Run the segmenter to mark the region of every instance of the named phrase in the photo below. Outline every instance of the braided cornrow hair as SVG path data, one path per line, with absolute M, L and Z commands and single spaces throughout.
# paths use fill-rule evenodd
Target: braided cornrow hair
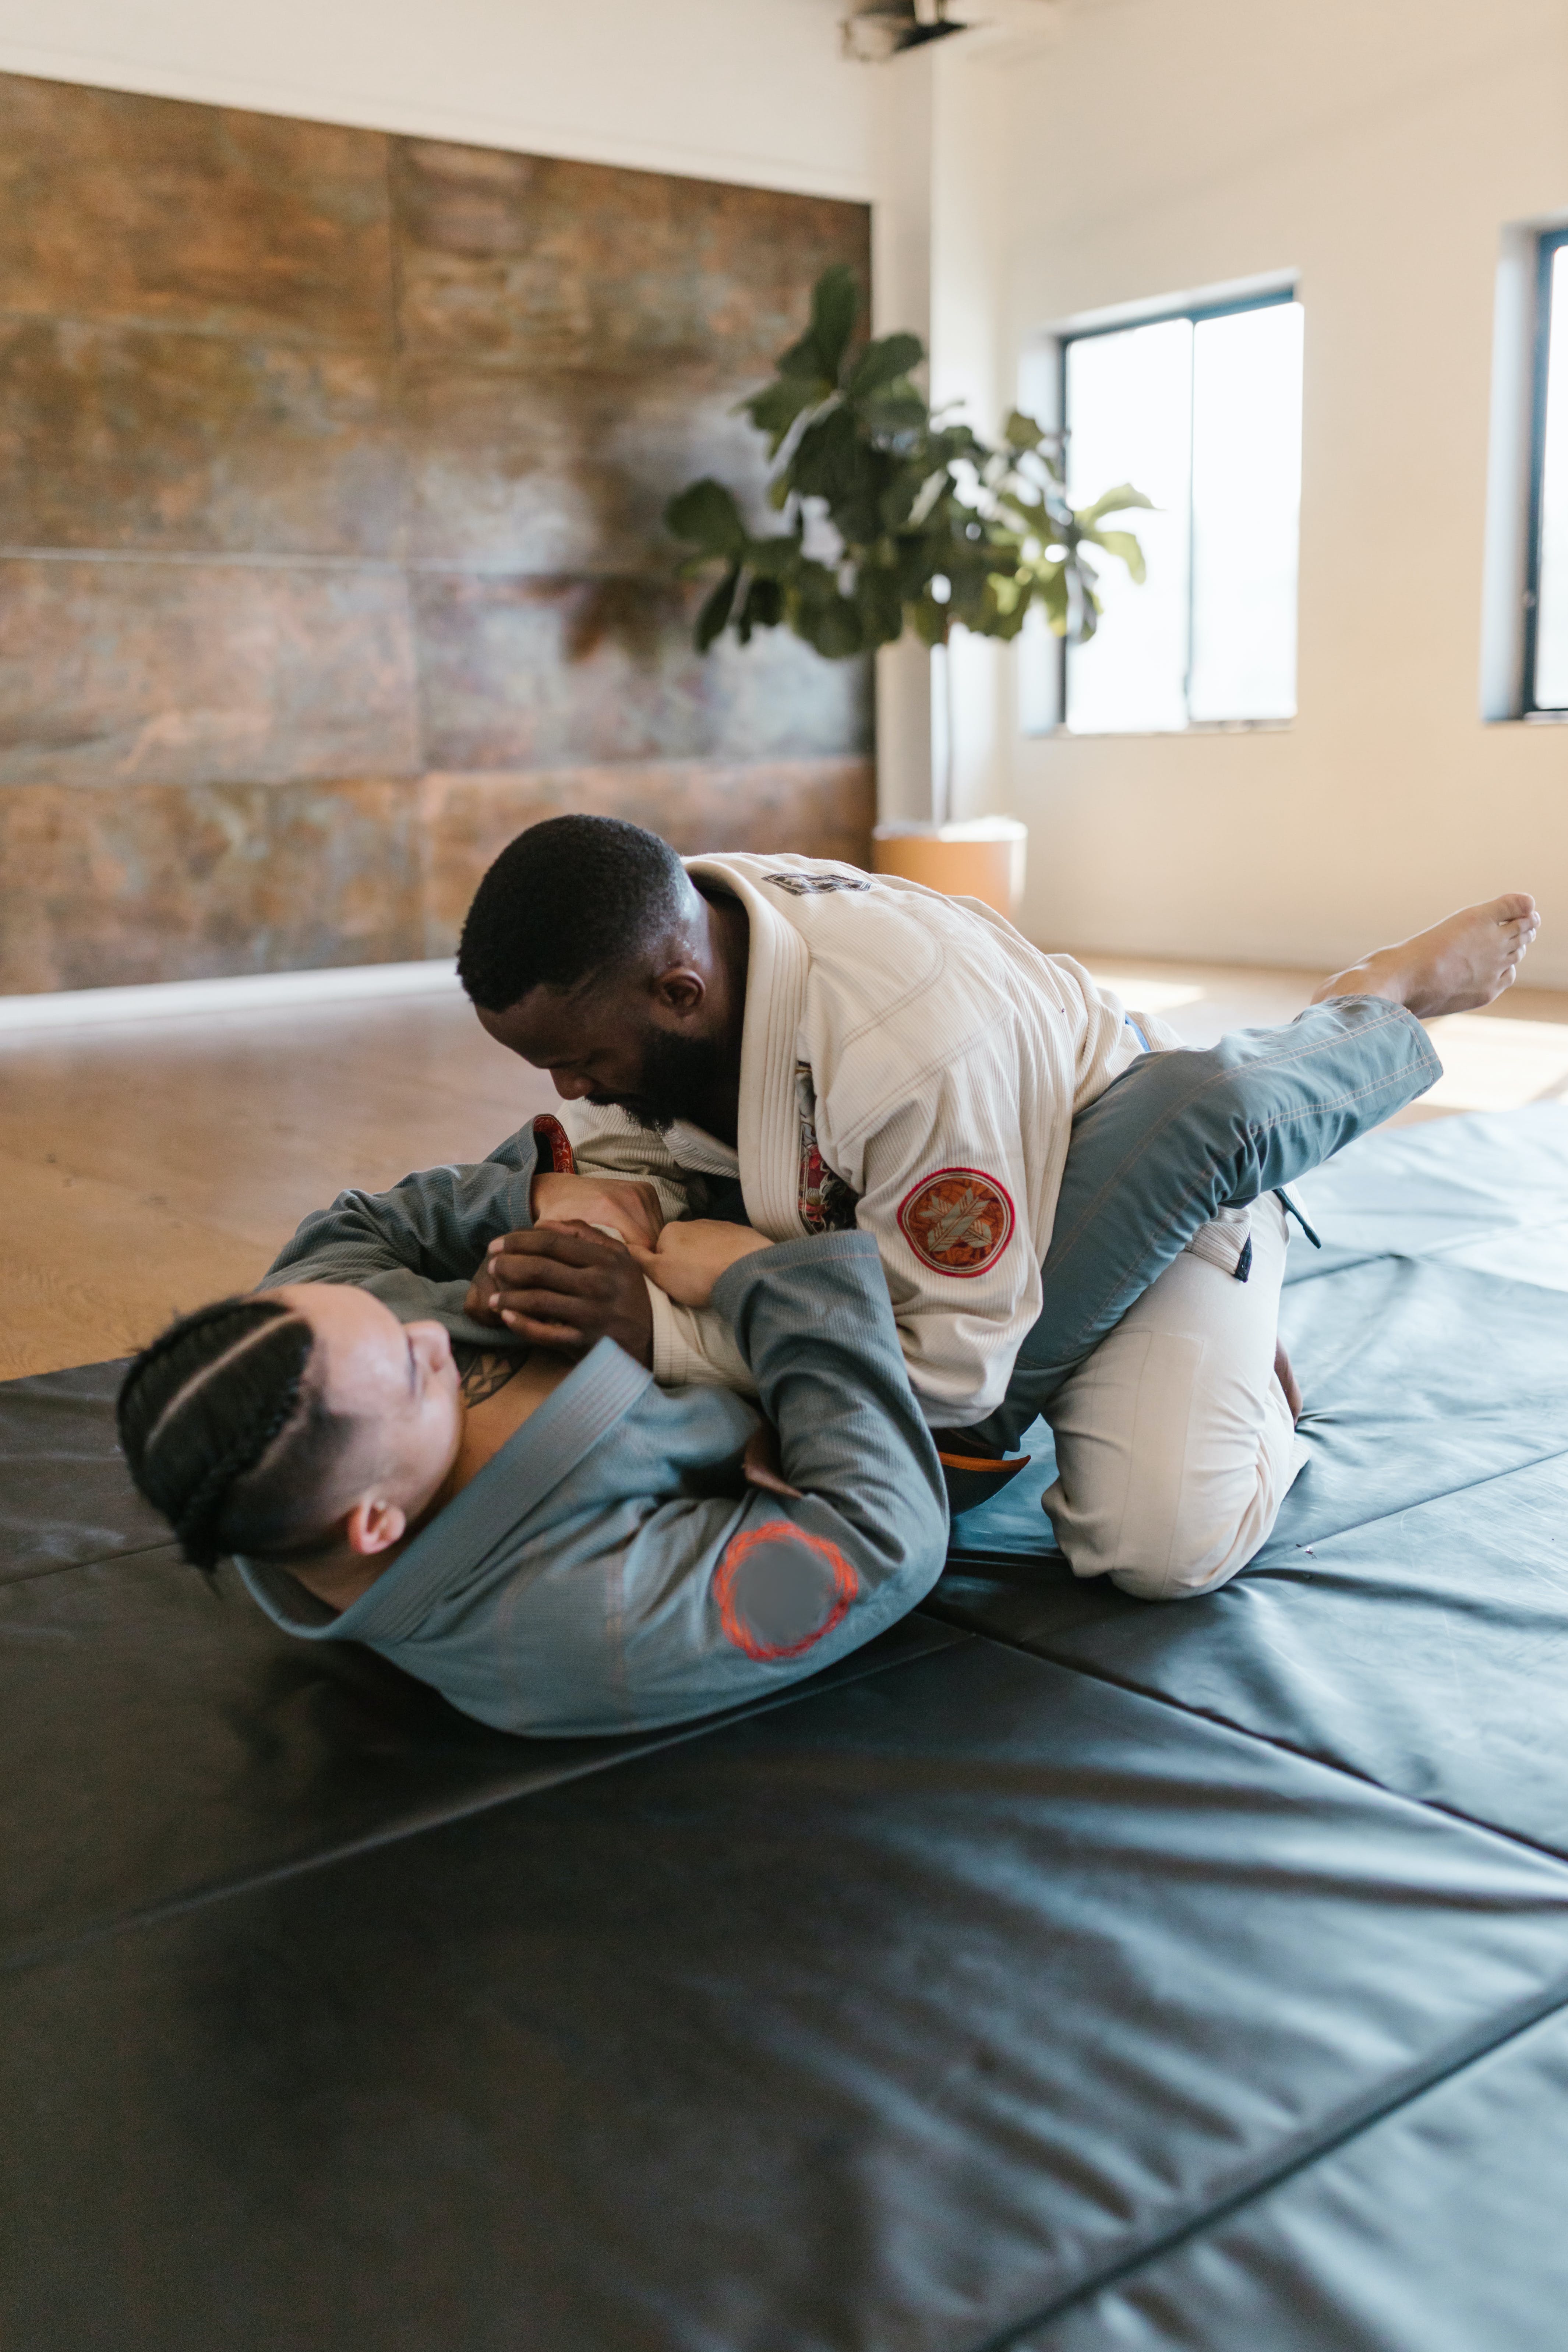
M 278 1479 L 250 1479 L 292 1422 L 311 1418 L 305 1378 L 315 1342 L 310 1322 L 279 1301 L 234 1297 L 179 1318 L 132 1362 L 119 1393 L 116 1409 L 120 1441 L 136 1486 L 171 1524 L 186 1560 L 209 1572 L 226 1552 L 279 1549 L 297 1537 L 302 1495 L 268 1493 Z

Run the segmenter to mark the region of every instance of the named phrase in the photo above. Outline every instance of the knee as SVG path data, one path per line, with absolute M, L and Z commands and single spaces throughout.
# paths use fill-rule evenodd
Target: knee
M 1135 1068 L 1142 1091 L 1135 1102 L 1130 1093 L 1127 1108 L 1136 1111 L 1142 1134 L 1157 1138 L 1161 1168 L 1173 1172 L 1193 1165 L 1211 1173 L 1224 1170 L 1227 1185 L 1237 1181 L 1256 1158 L 1259 1087 L 1256 1066 L 1238 1060 L 1228 1039 L 1209 1047 L 1176 1050 L 1151 1056 Z
M 1306 1457 L 1283 1394 L 1272 1378 L 1263 1403 L 1262 1423 L 1243 1446 L 1225 1446 L 1215 1455 L 1190 1420 L 1164 1433 L 1166 1442 L 1149 1445 L 1135 1466 L 1131 1444 L 1123 1448 L 1121 1475 L 1110 1480 L 1070 1475 L 1082 1467 L 1068 1450 L 1068 1486 L 1059 1477 L 1044 1499 L 1060 1546 L 1077 1577 L 1107 1576 L 1118 1588 L 1145 1601 L 1173 1601 L 1198 1598 L 1220 1590 L 1254 1559 L 1271 1534 L 1285 1496 Z
M 1221 1589 L 1247 1561 L 1260 1538 L 1249 1525 L 1251 1496 L 1217 1523 L 1214 1514 L 1178 1509 L 1163 1526 L 1146 1523 L 1137 1533 L 1096 1523 L 1094 1517 L 1068 1510 L 1058 1486 L 1046 1497 L 1059 1545 L 1077 1578 L 1106 1577 L 1119 1589 L 1144 1601 L 1190 1600 Z
M 1229 1547 L 1217 1566 L 1195 1546 L 1184 1551 L 1176 1548 L 1162 1570 L 1152 1570 L 1130 1562 L 1109 1570 L 1110 1580 L 1118 1589 L 1140 1599 L 1163 1602 L 1197 1599 L 1223 1589 L 1247 1564 L 1247 1556 L 1238 1543 Z
M 1193 1058 L 1200 1066 L 1191 1075 L 1190 1101 L 1192 1110 L 1213 1134 L 1237 1139 L 1250 1138 L 1258 1107 L 1258 1079 L 1256 1070 L 1238 1061 L 1224 1038 L 1214 1046 L 1195 1053 Z

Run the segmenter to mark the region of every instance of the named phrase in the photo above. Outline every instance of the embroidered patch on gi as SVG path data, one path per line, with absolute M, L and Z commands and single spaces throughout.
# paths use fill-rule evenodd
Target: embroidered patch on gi
M 531 1124 L 536 1152 L 536 1172 L 540 1172 L 547 1153 L 550 1171 L 574 1173 L 574 1158 L 570 1139 L 561 1120 L 552 1114 L 537 1114 Z
M 856 1223 L 856 1195 L 823 1158 L 816 1133 L 815 1087 L 808 1065 L 796 1065 L 795 1089 L 800 1147 L 797 1210 L 803 1228 L 814 1234 L 851 1230 Z
M 783 1518 L 750 1528 L 732 1538 L 723 1555 L 713 1586 L 726 1639 L 747 1656 L 759 1661 L 787 1660 L 803 1654 L 835 1629 L 859 1594 L 856 1570 L 835 1546 Z
M 920 1181 L 905 1198 L 898 1212 L 898 1223 L 916 1256 L 938 1274 L 971 1278 L 988 1271 L 1001 1256 L 1012 1236 L 1016 1213 L 1009 1195 L 995 1180 L 977 1170 L 952 1168 L 939 1171 Z
M 841 890 L 858 892 L 870 890 L 870 882 L 863 877 L 846 875 L 816 875 L 779 872 L 763 876 L 763 880 L 798 898 Z

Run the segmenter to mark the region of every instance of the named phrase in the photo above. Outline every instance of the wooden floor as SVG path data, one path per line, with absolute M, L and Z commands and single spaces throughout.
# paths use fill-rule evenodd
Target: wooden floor
M 184 1017 L 92 1030 L 0 1035 L 0 1195 L 5 1207 L 0 1260 L 0 1378 L 121 1355 L 145 1341 L 174 1314 L 253 1282 L 301 1217 L 347 1184 L 380 1190 L 418 1166 L 480 1157 L 553 1097 L 547 1082 L 487 1038 L 462 999 L 420 996 L 272 1012 Z M 1500 1108 L 1568 1093 L 1568 996 L 1516 990 L 1500 1011 L 1436 1024 L 1447 1075 L 1413 1116 Z M 1310 995 L 1313 975 L 1089 956 L 1083 959 L 1136 1005 L 1167 1017 L 1189 1043 L 1205 1044 L 1228 1028 L 1289 1019 Z

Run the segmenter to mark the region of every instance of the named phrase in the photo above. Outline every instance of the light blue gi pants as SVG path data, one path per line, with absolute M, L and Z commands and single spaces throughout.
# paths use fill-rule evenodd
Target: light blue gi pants
M 1310 1007 L 1285 1027 L 1234 1032 L 1210 1048 L 1150 1054 L 1137 1061 L 1076 1118 L 1044 1274 L 1043 1309 L 1021 1348 L 1005 1403 L 973 1427 L 942 1433 L 944 1445 L 984 1454 L 1010 1453 L 1054 1393 L 1194 1235 L 1223 1207 L 1246 1204 L 1300 1178 L 1426 1091 L 1441 1073 L 1441 1062 L 1415 1016 L 1382 998 L 1344 997 Z

